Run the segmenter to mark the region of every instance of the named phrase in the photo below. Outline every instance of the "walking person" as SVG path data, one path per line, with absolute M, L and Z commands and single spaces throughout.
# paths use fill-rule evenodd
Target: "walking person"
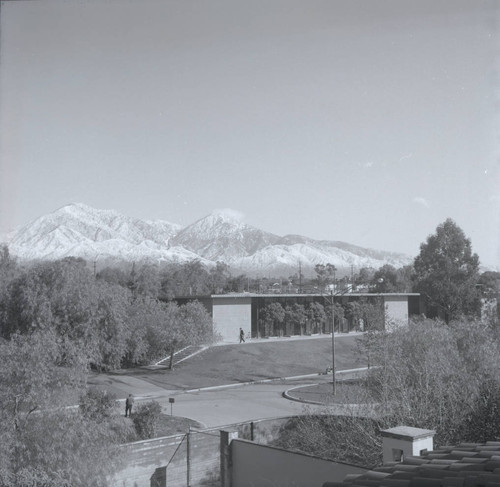
M 131 416 L 132 412 L 132 408 L 134 403 L 134 398 L 132 394 L 131 395 L 130 393 L 125 402 L 125 417 L 130 416 Z
M 240 328 L 239 339 L 239 343 L 245 342 L 244 332 L 242 328 Z

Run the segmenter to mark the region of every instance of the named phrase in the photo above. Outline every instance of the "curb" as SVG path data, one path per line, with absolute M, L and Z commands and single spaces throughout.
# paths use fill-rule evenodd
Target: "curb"
M 263 383 L 276 382 L 288 380 L 296 380 L 317 377 L 325 374 L 321 372 L 316 373 L 294 376 L 264 379 L 239 383 L 205 387 L 203 388 L 197 388 L 188 390 L 180 391 L 178 392 L 191 393 L 200 392 L 213 390 L 230 388 L 239 387 Z M 360 372 L 368 369 L 368 367 L 361 367 L 361 368 L 341 370 L 336 372 L 336 376 L 349 373 L 356 372 Z
M 294 397 L 289 394 L 289 391 L 305 387 L 311 387 L 319 384 L 317 383 L 318 384 L 313 384 L 306 386 L 297 386 L 284 391 L 282 394 L 282 397 L 291 401 L 298 402 L 306 404 L 320 405 L 325 406 L 326 404 L 322 402 L 307 400 L 299 399 Z
M 299 399 L 294 397 L 290 395 L 289 391 L 294 391 L 292 390 L 308 387 L 312 387 L 320 383 L 315 383 L 317 384 L 300 385 L 286 390 L 282 393 L 282 397 L 289 400 L 306 404 L 320 405 L 325 406 L 327 405 L 323 402 L 321 402 L 304 399 Z M 364 367 L 362 368 L 342 370 L 336 372 L 336 380 L 339 375 L 355 372 L 360 372 L 368 369 L 368 367 Z
M 309 378 L 317 377 L 321 375 L 321 373 L 314 373 L 305 375 L 286 377 L 281 377 L 251 381 L 239 383 L 230 384 L 198 388 L 187 390 L 182 390 L 178 393 L 193 393 L 207 391 L 240 387 L 264 383 L 284 381 L 287 380 L 295 380 Z

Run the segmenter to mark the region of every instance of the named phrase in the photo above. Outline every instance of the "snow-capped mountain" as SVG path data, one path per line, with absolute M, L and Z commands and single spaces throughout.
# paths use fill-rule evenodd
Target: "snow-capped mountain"
M 229 264 L 236 263 L 241 259 L 249 256 L 262 249 L 276 244 L 281 238 L 243 223 L 241 215 L 231 210 L 219 210 L 199 220 L 180 231 L 173 239 L 174 243 L 196 253 L 202 257 L 214 261 L 220 260 Z
M 81 257 L 90 261 L 145 261 L 185 262 L 197 259 L 209 266 L 221 261 L 242 272 L 252 273 L 296 271 L 300 263 L 304 271 L 311 270 L 317 264 L 333 263 L 338 269 L 368 267 L 377 268 L 387 263 L 397 267 L 411 263 L 412 257 L 402 254 L 362 248 L 344 242 L 320 241 L 297 235 L 278 236 L 244 223 L 240 214 L 232 210 L 218 210 L 184 228 L 165 221 L 149 221 L 132 218 L 111 210 L 98 210 L 83 204 L 70 204 L 50 214 L 41 217 L 12 234 L 7 242 L 11 253 L 21 259 L 56 259 L 70 256 Z
M 199 258 L 186 249 L 169 249 L 169 240 L 180 230 L 181 226 L 163 221 L 145 221 L 125 216 L 113 210 L 100 210 L 78 203 L 68 205 L 48 215 L 43 216 L 17 231 L 8 243 L 10 252 L 22 259 L 56 259 L 68 256 L 82 257 L 89 260 L 100 259 L 123 260 L 162 259 L 184 261 Z

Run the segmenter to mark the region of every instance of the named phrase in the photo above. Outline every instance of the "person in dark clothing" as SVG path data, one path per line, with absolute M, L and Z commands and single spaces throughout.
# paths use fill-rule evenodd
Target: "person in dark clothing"
M 241 327 L 240 329 L 239 338 L 239 343 L 245 342 L 244 333 L 244 332 Z
M 134 403 L 134 399 L 132 394 L 129 394 L 129 395 L 126 400 L 125 405 L 125 417 L 130 416 L 131 416 L 132 412 L 132 408 Z

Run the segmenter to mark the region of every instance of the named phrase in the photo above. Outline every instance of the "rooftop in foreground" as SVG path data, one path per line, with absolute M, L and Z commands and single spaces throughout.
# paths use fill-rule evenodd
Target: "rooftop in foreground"
M 463 443 L 456 446 L 444 446 L 432 451 L 427 452 L 420 456 L 406 456 L 402 462 L 392 462 L 380 467 L 361 474 L 348 475 L 343 482 L 326 482 L 322 487 L 376 487 L 380 486 L 411 487 L 500 487 L 500 441 L 489 441 L 485 443 Z

